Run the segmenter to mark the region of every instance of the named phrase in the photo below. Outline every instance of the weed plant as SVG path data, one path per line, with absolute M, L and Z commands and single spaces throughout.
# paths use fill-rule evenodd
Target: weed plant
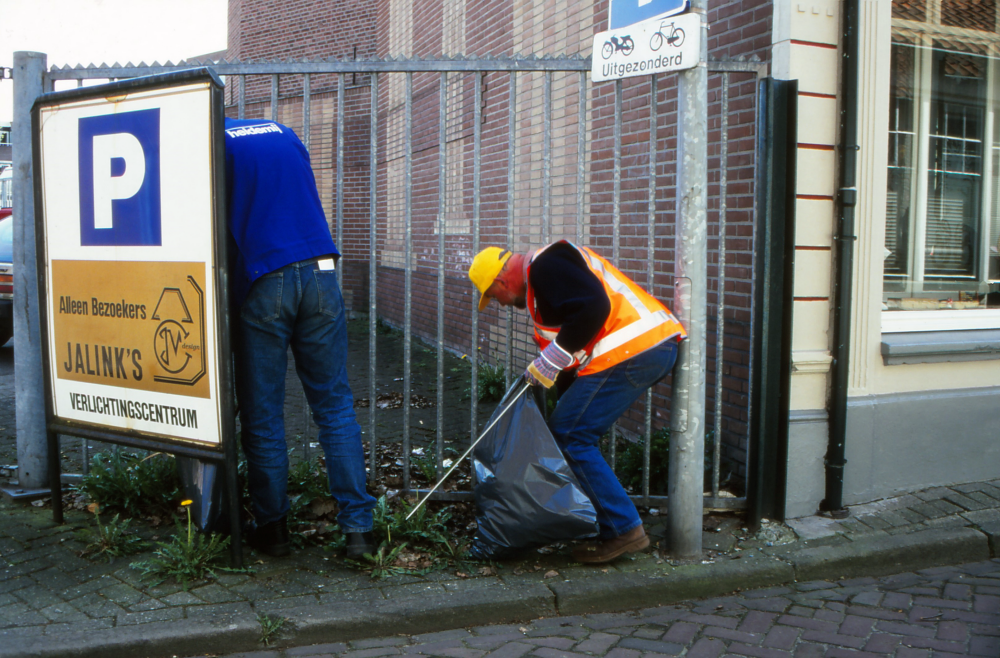
M 130 527 L 131 519 L 119 520 L 121 515 L 117 514 L 105 524 L 101 524 L 99 504 L 93 503 L 87 507 L 94 515 L 97 529 L 85 528 L 78 531 L 78 536 L 83 540 L 88 542 L 80 556 L 105 557 L 110 564 L 117 557 L 129 556 L 141 552 L 145 547 L 145 542 Z
M 387 542 L 383 542 L 375 553 L 362 555 L 362 561 L 353 561 L 357 566 L 370 571 L 372 580 L 378 580 L 395 575 L 411 574 L 417 571 L 398 565 L 400 555 L 408 545 L 404 542 L 392 548 Z
M 452 515 L 447 507 L 433 513 L 424 505 L 410 519 L 406 518 L 415 505 L 401 500 L 392 502 L 383 496 L 378 500 L 373 512 L 375 539 L 381 544 L 378 553 L 370 559 L 366 558 L 366 563 L 355 563 L 361 567 L 372 570 L 372 578 L 382 578 L 398 573 L 419 573 L 419 570 L 406 569 L 397 564 L 403 546 L 409 546 L 411 552 L 422 554 L 433 563 L 433 568 L 443 568 L 463 565 L 467 542 L 453 537 L 447 526 Z M 394 564 L 404 570 L 387 570 L 386 567 Z
M 478 398 L 479 402 L 497 402 L 502 399 L 506 391 L 505 369 L 503 365 L 492 365 L 488 363 L 480 363 L 478 366 Z
M 280 634 L 286 621 L 285 617 L 272 616 L 265 614 L 257 614 L 257 620 L 261 627 L 259 641 L 266 646 L 269 646 L 271 642 L 277 638 Z
M 636 492 L 641 491 L 645 436 L 634 443 L 618 436 L 616 463 L 616 472 L 623 486 L 628 490 Z M 666 427 L 652 433 L 650 447 L 650 495 L 666 495 L 668 486 L 668 475 L 670 432 Z
M 173 457 L 159 453 L 154 453 L 144 457 L 134 452 L 115 451 L 94 455 L 89 473 L 83 477 L 77 488 L 105 510 L 116 511 L 128 517 L 135 517 L 160 513 L 168 513 L 173 510 L 179 497 L 179 479 Z
M 437 471 L 436 460 L 434 456 L 429 456 L 411 455 L 410 462 L 424 478 L 429 482 L 436 482 L 438 476 Z
M 616 461 L 616 472 L 623 486 L 629 491 L 640 492 L 642 485 L 643 456 L 645 443 L 644 436 L 634 442 L 618 437 Z M 649 479 L 651 495 L 666 495 L 668 491 L 668 476 L 670 431 L 667 427 L 652 433 L 650 447 L 650 472 Z M 711 484 L 714 432 L 708 432 L 705 439 L 705 482 L 706 490 Z
M 287 491 L 290 504 L 288 520 L 289 529 L 296 533 L 294 539 L 297 544 L 303 540 L 302 536 L 296 531 L 302 526 L 307 524 L 310 507 L 316 500 L 329 500 L 328 480 L 326 472 L 322 468 L 318 458 L 297 462 L 289 468 Z
M 220 565 L 231 539 L 214 533 L 209 539 L 203 534 L 194 532 L 189 507 L 192 501 L 188 500 L 181 503 L 187 512 L 187 526 L 186 531 L 180 521 L 177 522 L 177 534 L 168 542 L 159 542 L 153 558 L 147 561 L 135 562 L 130 565 L 144 574 L 158 579 L 153 585 L 154 587 L 170 577 L 174 577 L 186 592 L 189 582 L 217 576 L 215 569 L 231 570 Z

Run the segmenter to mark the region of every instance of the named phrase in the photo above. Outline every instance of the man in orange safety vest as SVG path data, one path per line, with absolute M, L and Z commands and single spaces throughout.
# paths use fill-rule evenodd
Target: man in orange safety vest
M 525 370 L 525 380 L 548 388 L 556 385 L 562 394 L 547 424 L 596 511 L 601 541 L 574 549 L 574 558 L 584 563 L 603 563 L 646 548 L 649 543 L 636 508 L 599 450 L 599 439 L 641 394 L 670 373 L 676 359 L 677 343 L 687 335 L 673 314 L 661 303 L 591 249 L 562 240 L 524 255 L 490 246 L 475 256 L 468 275 L 480 293 L 480 312 L 495 298 L 500 305 L 526 309 L 533 321 L 535 341 L 542 351 Z

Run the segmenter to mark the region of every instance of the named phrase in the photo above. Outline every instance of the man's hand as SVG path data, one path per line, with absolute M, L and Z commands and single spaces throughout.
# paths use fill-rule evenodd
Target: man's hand
M 553 340 L 528 367 L 524 374 L 525 381 L 534 385 L 541 385 L 547 388 L 551 388 L 560 371 L 571 366 L 575 358 L 556 344 Z

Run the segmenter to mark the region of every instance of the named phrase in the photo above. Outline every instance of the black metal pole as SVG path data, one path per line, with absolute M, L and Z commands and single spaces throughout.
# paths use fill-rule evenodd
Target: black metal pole
M 848 513 L 843 504 L 843 484 L 844 478 L 850 346 L 850 333 L 852 321 L 851 307 L 853 288 L 853 263 L 854 259 L 857 151 L 857 108 L 859 37 L 859 0 L 846 0 L 844 4 L 843 59 L 841 87 L 840 160 L 840 178 L 838 231 L 836 237 L 836 275 L 834 293 L 834 337 L 829 406 L 830 429 L 828 449 L 825 460 L 826 478 L 825 498 L 820 508 L 836 518 L 846 517 Z
M 59 451 L 59 445 L 58 434 L 50 429 L 47 433 L 48 453 L 49 451 L 48 476 L 50 481 L 51 493 L 51 500 L 53 512 L 53 520 L 58 526 L 64 523 L 61 493 L 61 463 Z
M 770 79 L 761 80 L 758 87 L 757 168 L 755 173 L 756 201 L 753 268 L 754 272 L 752 347 L 750 448 L 748 464 L 748 526 L 754 530 L 758 529 L 763 518 L 784 518 L 786 487 L 791 340 L 791 318 L 793 298 L 795 178 L 796 160 L 797 82 Z
M 229 292 L 229 259 L 230 237 L 226 201 L 224 116 L 224 88 L 213 84 L 211 98 L 213 211 L 215 216 L 215 281 L 218 350 L 219 400 L 218 406 L 223 454 L 221 466 L 225 487 L 225 498 L 228 508 L 231 559 L 233 568 L 243 568 L 241 507 L 240 488 L 238 482 L 238 448 L 236 443 L 235 420 L 236 416 L 232 351 L 232 328 Z

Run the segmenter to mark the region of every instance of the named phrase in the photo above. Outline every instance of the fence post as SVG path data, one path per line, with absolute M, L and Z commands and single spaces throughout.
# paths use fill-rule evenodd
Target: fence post
M 688 559 L 701 557 L 704 496 L 705 374 L 706 368 L 707 284 L 707 23 L 705 0 L 692 0 L 692 12 L 701 16 L 701 41 L 698 65 L 681 73 L 678 88 L 679 125 L 675 249 L 675 288 L 674 309 L 687 330 L 688 338 L 680 343 L 673 379 L 669 465 L 668 539 L 666 549 L 673 558 Z
M 36 98 L 44 92 L 43 79 L 47 64 L 47 56 L 43 53 L 19 51 L 14 53 L 14 108 L 12 131 L 13 171 L 14 264 L 14 338 L 16 433 L 19 489 L 42 489 L 48 485 L 48 456 L 41 339 L 38 310 L 39 295 L 36 262 L 35 221 L 35 204 L 33 180 L 32 128 L 31 111 Z

